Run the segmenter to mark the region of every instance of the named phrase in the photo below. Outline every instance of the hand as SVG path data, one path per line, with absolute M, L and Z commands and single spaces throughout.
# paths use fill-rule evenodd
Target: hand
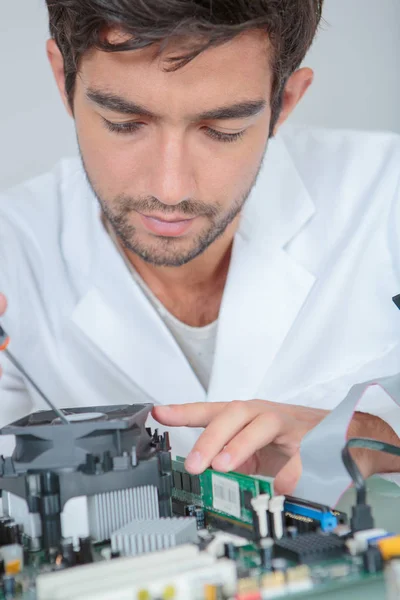
M 199 474 L 209 467 L 225 472 L 233 470 L 249 474 L 261 474 L 275 477 L 275 490 L 279 493 L 292 493 L 301 474 L 301 464 L 299 452 L 300 444 L 305 434 L 317 425 L 327 416 L 328 411 L 298 406 L 275 403 L 262 400 L 250 400 L 221 403 L 200 403 L 154 407 L 153 412 L 154 419 L 167 426 L 205 427 L 205 431 L 201 435 L 186 460 L 185 466 L 190 473 Z
M 7 306 L 7 302 L 5 297 L 3 296 L 5 295 L 0 294 L 0 317 L 5 313 Z M 0 378 L 2 374 L 2 369 L 0 364 Z

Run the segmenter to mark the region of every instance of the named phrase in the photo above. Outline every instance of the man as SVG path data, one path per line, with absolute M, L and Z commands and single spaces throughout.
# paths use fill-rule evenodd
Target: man
M 282 126 L 313 81 L 312 70 L 299 67 L 316 33 L 323 0 L 213 0 L 90 1 L 47 0 L 52 36 L 46 49 L 65 106 L 75 121 L 82 161 L 63 161 L 53 172 L 8 192 L 0 202 L 0 278 L 2 322 L 12 337 L 11 349 L 42 391 L 59 406 L 122 404 L 155 399 L 154 418 L 173 431 L 173 451 L 188 454 L 187 469 L 196 474 L 210 465 L 221 470 L 239 469 L 276 475 L 277 490 L 292 491 L 301 469 L 298 451 L 302 438 L 338 404 L 352 384 L 400 370 L 399 318 L 390 298 L 399 290 L 395 223 L 399 178 L 400 141 L 395 135 L 295 130 Z M 348 433 L 399 443 L 400 415 L 386 399 L 371 396 L 354 418 Z M 3 423 L 43 405 L 34 388 L 3 358 L 1 417 Z M 361 453 L 358 460 L 365 474 L 400 471 L 398 459 Z

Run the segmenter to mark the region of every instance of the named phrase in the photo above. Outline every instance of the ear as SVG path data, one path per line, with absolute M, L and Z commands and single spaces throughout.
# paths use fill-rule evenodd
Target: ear
M 281 126 L 286 120 L 295 108 L 313 82 L 314 76 L 314 72 L 309 68 L 301 68 L 291 75 L 286 84 L 284 91 L 281 111 L 277 122 L 274 129 L 274 136 Z
M 47 41 L 46 48 L 47 54 L 53 73 L 55 80 L 61 96 L 61 98 L 66 109 L 70 116 L 73 117 L 73 112 L 67 97 L 65 86 L 64 61 L 63 57 L 59 48 L 55 40 L 51 39 Z

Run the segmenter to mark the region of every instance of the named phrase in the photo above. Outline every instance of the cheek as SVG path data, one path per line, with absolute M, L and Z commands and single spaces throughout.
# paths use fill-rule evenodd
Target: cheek
M 232 202 L 247 193 L 253 184 L 261 163 L 265 148 L 266 138 L 255 140 L 253 135 L 252 139 L 239 141 L 235 150 L 226 152 L 226 156 L 219 158 L 212 157 L 206 165 L 203 161 L 201 168 L 202 170 L 202 178 L 204 183 L 213 194 L 211 198 L 221 198 L 223 203 Z
M 120 140 L 109 132 L 97 116 L 88 115 L 88 117 L 76 119 L 77 134 L 80 148 L 89 176 L 99 190 L 106 194 L 117 195 L 125 191 L 132 190 L 132 183 L 138 182 L 140 173 L 145 172 L 147 165 L 146 160 L 147 152 L 139 152 L 138 147 L 125 140 Z

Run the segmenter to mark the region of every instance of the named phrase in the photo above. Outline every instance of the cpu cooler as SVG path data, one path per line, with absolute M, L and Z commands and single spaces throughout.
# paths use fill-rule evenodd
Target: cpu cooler
M 150 404 L 63 409 L 67 424 L 52 411 L 42 411 L 31 414 L 5 427 L 0 431 L 0 435 L 15 435 L 16 446 L 12 457 L 0 457 L 0 486 L 3 498 L 3 506 L 10 517 L 20 522 L 33 550 L 42 547 L 47 550 L 57 547 L 62 537 L 61 514 L 66 503 L 72 498 L 84 496 L 87 500 L 90 534 L 94 541 L 109 539 L 113 531 L 136 519 L 166 517 L 171 516 L 171 491 L 172 487 L 171 460 L 168 434 L 160 436 L 145 427 L 145 422 L 152 408 Z M 21 499 L 26 500 L 23 504 L 26 508 L 21 510 Z

